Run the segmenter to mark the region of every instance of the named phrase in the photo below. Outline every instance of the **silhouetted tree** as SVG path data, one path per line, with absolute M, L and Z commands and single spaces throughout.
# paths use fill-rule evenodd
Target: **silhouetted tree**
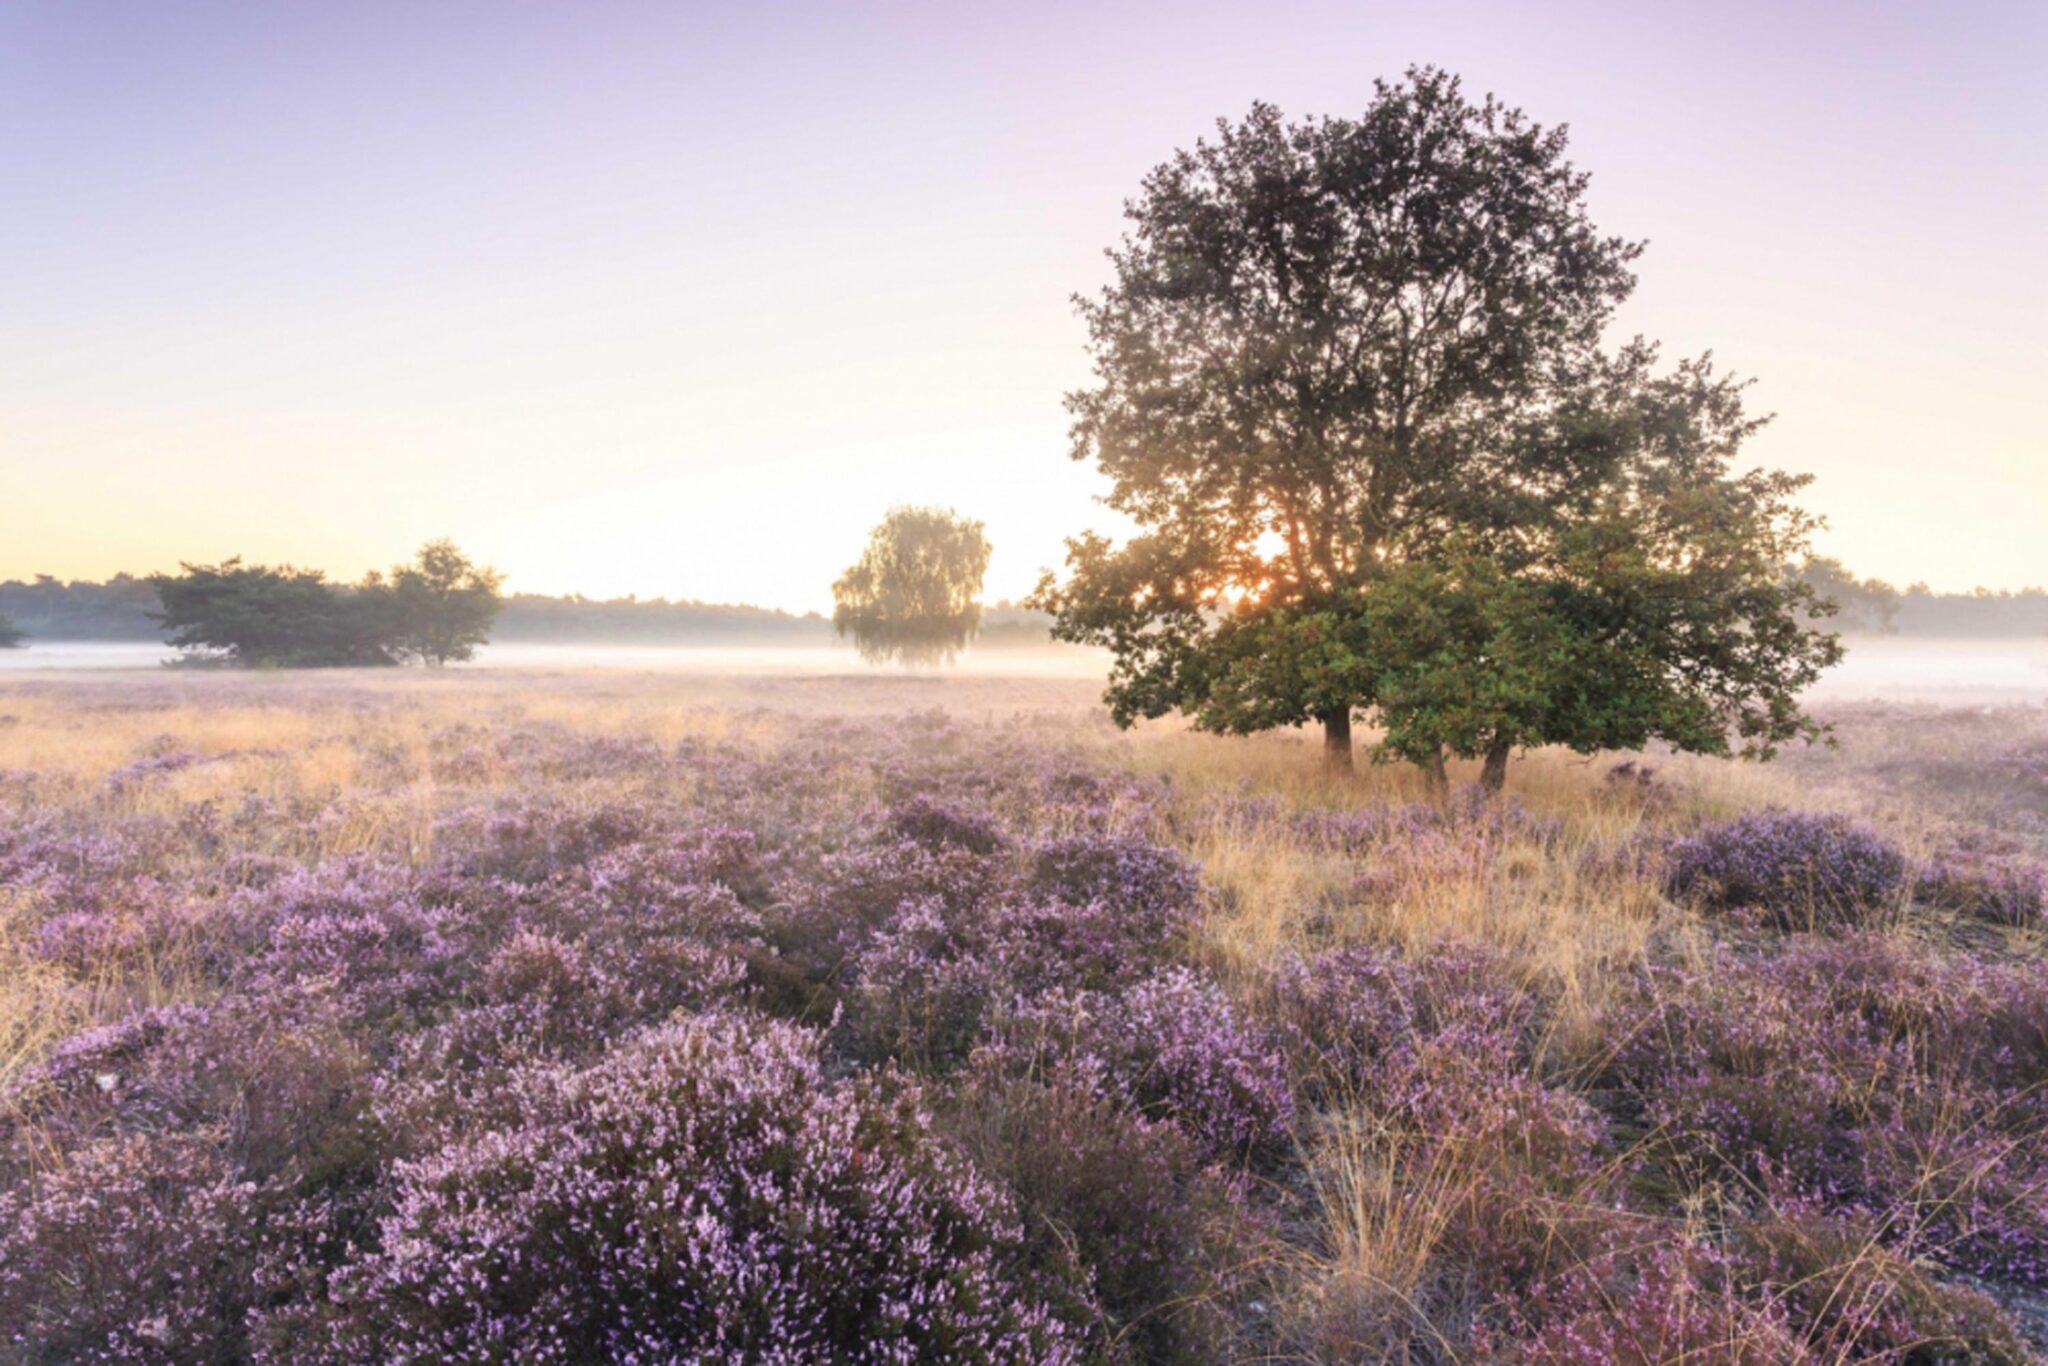
M 0 612 L 0 649 L 20 647 L 27 637 L 10 616 Z
M 1859 578 L 1838 559 L 1830 557 L 1810 557 L 1797 570 L 1799 577 L 1814 588 L 1819 595 L 1836 603 L 1845 626 L 1885 634 L 1895 634 L 1901 602 L 1901 593 L 1890 584 L 1878 578 Z
M 1780 567 L 1798 559 L 1811 524 L 1789 500 L 1803 478 L 1729 471 L 1738 444 L 1759 424 L 1743 416 L 1739 386 L 1700 360 L 1659 375 L 1650 345 L 1603 352 L 1601 333 L 1633 285 L 1638 245 L 1596 232 L 1561 129 L 1543 129 L 1490 97 L 1475 105 L 1448 74 L 1423 68 L 1378 91 L 1363 117 L 1288 124 L 1268 105 L 1154 170 L 1126 212 L 1133 227 L 1112 257 L 1114 283 L 1083 302 L 1097 383 L 1070 396 L 1076 459 L 1094 459 L 1112 483 L 1107 501 L 1141 528 L 1124 546 L 1090 533 L 1069 542 L 1069 578 L 1044 580 L 1034 602 L 1055 614 L 1057 638 L 1107 646 L 1115 656 L 1107 699 L 1118 722 L 1183 710 L 1202 728 L 1236 733 L 1320 720 L 1332 763 L 1349 768 L 1353 713 L 1374 711 L 1388 730 L 1375 754 L 1414 759 L 1441 780 L 1445 756 L 1486 757 L 1485 780 L 1497 786 L 1513 747 L 1558 742 L 1587 750 L 1660 736 L 1686 748 L 1757 753 L 1818 728 L 1796 708 L 1797 693 L 1840 653 L 1836 641 L 1801 624 L 1826 605 Z
M 872 533 L 864 554 L 834 583 L 834 628 L 841 637 L 851 636 L 863 657 L 873 663 L 892 659 L 927 665 L 952 660 L 977 631 L 980 618 L 979 594 L 991 551 L 982 524 L 941 509 L 901 507 L 892 510 Z
M 151 575 L 162 609 L 153 615 L 167 633 L 168 642 L 193 658 L 213 658 L 225 663 L 298 667 L 390 665 L 397 662 L 391 648 L 390 591 L 374 581 L 354 590 L 330 585 L 321 571 L 244 564 L 237 556 L 217 565 L 182 564 L 182 575 Z
M 492 625 L 504 604 L 500 593 L 504 575 L 491 567 L 474 565 L 450 540 L 439 539 L 422 546 L 411 563 L 394 568 L 387 581 L 393 597 L 394 647 L 400 653 L 434 666 L 472 659 L 476 646 L 487 642 Z

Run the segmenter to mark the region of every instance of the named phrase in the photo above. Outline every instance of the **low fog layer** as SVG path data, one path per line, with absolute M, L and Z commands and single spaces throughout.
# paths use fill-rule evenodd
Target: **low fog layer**
M 1897 636 L 1851 636 L 1847 656 L 1812 693 L 1816 700 L 1838 701 L 1866 699 L 1972 704 L 2026 703 L 2048 705 L 2048 640 L 1932 639 Z M 675 671 L 699 675 L 795 675 L 819 677 L 874 673 L 849 646 L 834 643 L 828 630 L 797 643 L 699 644 L 501 640 L 480 648 L 474 668 L 554 670 L 586 669 Z M 897 676 L 938 680 L 956 674 L 986 677 L 1098 679 L 1106 673 L 1107 657 L 1102 651 L 1070 646 L 1022 643 L 999 636 L 968 649 L 953 666 L 938 671 L 909 668 L 880 671 Z M 40 642 L 32 649 L 0 652 L 0 673 L 153 668 L 171 660 L 177 652 L 150 641 L 61 641 Z

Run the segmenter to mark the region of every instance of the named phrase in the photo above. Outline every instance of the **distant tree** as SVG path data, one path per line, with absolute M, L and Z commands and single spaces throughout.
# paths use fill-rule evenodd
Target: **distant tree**
M 1598 234 L 1585 212 L 1585 177 L 1564 160 L 1565 138 L 1489 98 L 1475 105 L 1447 73 L 1422 68 L 1378 93 L 1363 117 L 1288 124 L 1268 105 L 1153 171 L 1127 212 L 1132 224 L 1102 295 L 1084 303 L 1098 383 L 1071 396 L 1075 459 L 1093 459 L 1112 482 L 1107 501 L 1141 529 L 1122 547 L 1092 533 L 1070 541 L 1067 580 L 1045 579 L 1033 603 L 1055 613 L 1057 638 L 1106 646 L 1115 655 L 1107 698 L 1118 722 L 1183 710 L 1205 729 L 1238 732 L 1321 721 L 1331 762 L 1349 768 L 1353 714 L 1374 713 L 1387 730 L 1376 754 L 1415 760 L 1441 782 L 1445 756 L 1485 757 L 1484 779 L 1498 786 L 1513 748 L 1554 742 L 1590 749 L 1661 737 L 1683 747 L 1757 754 L 1819 729 L 1797 709 L 1797 693 L 1840 653 L 1835 638 L 1804 627 L 1828 605 L 1780 569 L 1800 556 L 1812 524 L 1789 500 L 1805 480 L 1775 473 L 1730 473 L 1737 446 L 1758 424 L 1743 415 L 1739 386 L 1699 360 L 1660 375 L 1647 343 L 1605 353 L 1601 333 L 1633 286 L 1638 245 Z
M 979 597 L 991 550 L 982 524 L 937 508 L 897 507 L 874 529 L 864 554 L 833 584 L 835 632 L 851 637 L 863 657 L 873 663 L 894 659 L 923 666 L 952 660 L 976 633 L 980 619 Z
M 0 649 L 15 648 L 20 647 L 27 638 L 27 634 L 14 621 L 10 616 L 0 612 Z
M 393 568 L 387 581 L 393 600 L 393 645 L 400 654 L 436 666 L 472 658 L 476 646 L 486 643 L 492 626 L 503 605 L 501 594 L 503 575 L 493 568 L 473 564 L 450 540 L 439 539 L 420 547 L 412 563 Z
M 1827 557 L 1810 557 L 1796 570 L 1800 579 L 1813 587 L 1817 594 L 1836 603 L 1844 626 L 1889 635 L 1896 631 L 1902 596 L 1891 584 L 1876 578 L 1859 578 L 1838 559 Z
M 150 576 L 161 606 L 155 615 L 172 645 L 195 659 L 212 658 L 224 663 L 297 667 L 390 665 L 397 662 L 390 644 L 390 593 L 374 581 L 359 589 L 343 589 L 327 582 L 321 571 L 244 564 L 237 556 L 217 565 L 182 564 L 182 574 Z

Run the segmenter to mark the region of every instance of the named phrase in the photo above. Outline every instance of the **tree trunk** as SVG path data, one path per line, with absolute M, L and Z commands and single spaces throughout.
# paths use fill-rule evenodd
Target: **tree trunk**
M 1420 763 L 1431 798 L 1439 802 L 1446 801 L 1450 793 L 1445 754 L 1439 747 L 1429 759 Z
M 1350 708 L 1346 707 L 1323 715 L 1325 754 L 1326 765 L 1332 772 L 1346 774 L 1353 772 Z
M 1489 795 L 1498 794 L 1504 786 L 1511 749 L 1510 741 L 1497 735 L 1491 742 L 1485 755 L 1480 780 L 1483 791 Z

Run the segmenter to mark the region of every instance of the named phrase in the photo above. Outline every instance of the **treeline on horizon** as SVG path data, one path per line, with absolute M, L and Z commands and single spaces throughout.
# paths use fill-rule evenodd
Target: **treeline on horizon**
M 829 616 L 748 605 L 632 596 L 608 599 L 523 593 L 507 595 L 490 636 L 499 641 L 586 644 L 616 643 L 829 644 L 834 634 Z M 1935 638 L 2025 638 L 2048 634 L 2048 587 L 1938 594 L 1920 583 L 1901 590 L 1880 580 L 1859 578 L 1834 559 L 1813 559 L 1801 573 L 1841 608 L 1835 624 L 1845 632 Z M 151 577 L 122 573 L 103 581 L 62 581 L 48 575 L 0 581 L 0 617 L 10 618 L 29 640 L 162 642 L 167 632 L 152 615 L 161 609 Z M 983 644 L 1034 643 L 1046 639 L 1047 616 L 1003 601 L 984 609 L 981 634 Z
M 506 595 L 490 635 L 493 641 L 582 644 L 668 644 L 681 643 L 827 645 L 835 639 L 830 617 L 817 613 L 796 613 L 750 605 L 634 597 L 598 599 L 577 595 L 555 596 L 528 593 Z M 162 609 L 151 577 L 121 573 L 103 581 L 62 581 L 47 575 L 0 581 L 0 617 L 10 618 L 30 641 L 161 642 L 167 634 L 154 615 Z M 983 610 L 982 639 L 986 645 L 1045 641 L 1048 617 L 1000 601 Z

